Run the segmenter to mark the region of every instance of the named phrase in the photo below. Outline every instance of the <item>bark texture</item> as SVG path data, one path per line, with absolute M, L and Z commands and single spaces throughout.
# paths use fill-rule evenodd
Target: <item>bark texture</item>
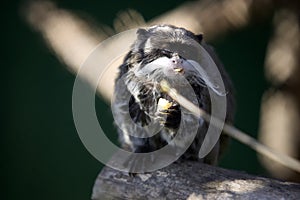
M 134 177 L 129 176 L 128 173 L 118 171 L 105 166 L 96 179 L 92 195 L 92 200 L 113 199 L 175 199 L 187 199 L 191 200 L 210 199 L 268 199 L 272 200 L 277 199 L 300 199 L 300 184 L 288 182 L 284 182 L 277 180 L 250 175 L 246 173 L 232 170 L 224 169 L 203 164 L 197 162 L 190 161 L 181 163 L 175 163 L 164 168 L 151 173 L 139 174 Z

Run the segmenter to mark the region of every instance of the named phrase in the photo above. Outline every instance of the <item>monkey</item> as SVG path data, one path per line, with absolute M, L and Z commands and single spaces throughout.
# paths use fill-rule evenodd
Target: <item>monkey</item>
M 213 165 L 217 164 L 222 153 L 228 144 L 229 136 L 222 134 L 210 153 L 205 157 L 201 159 L 197 156 L 209 125 L 209 123 L 203 120 L 191 117 L 190 115 L 183 115 L 183 108 L 175 101 L 160 89 L 159 83 L 162 79 L 166 79 L 174 84 L 180 85 L 182 91 L 186 91 L 187 84 L 180 82 L 182 76 L 191 88 L 195 96 L 197 105 L 208 113 L 211 113 L 211 102 L 209 92 L 209 88 L 216 92 L 211 82 L 210 77 L 206 77 L 198 73 L 191 63 L 197 63 L 203 56 L 200 51 L 195 48 L 195 44 L 199 45 L 204 48 L 215 63 L 221 75 L 225 86 L 227 110 L 225 120 L 226 123 L 233 124 L 235 108 L 234 90 L 232 82 L 223 65 L 219 60 L 212 47 L 207 44 L 203 38 L 203 34 L 195 34 L 190 31 L 183 28 L 165 24 L 152 26 L 148 28 L 139 28 L 136 33 L 136 38 L 119 68 L 119 72 L 116 82 L 123 80 L 122 84 L 115 84 L 114 90 L 115 94 L 121 93 L 125 90 L 130 95 L 129 102 L 114 101 L 112 106 L 118 109 L 116 116 L 121 123 L 118 129 L 119 141 L 123 149 L 131 152 L 140 153 L 147 153 L 152 152 L 164 147 L 165 145 L 172 144 L 172 141 L 178 132 L 180 124 L 185 124 L 184 134 L 189 134 L 189 127 L 193 127 L 193 123 L 198 126 L 196 135 L 190 145 L 178 160 L 182 161 L 187 160 L 196 160 L 208 164 Z M 151 135 L 151 128 L 145 128 L 154 121 L 159 124 L 160 128 L 155 135 Z M 127 111 L 131 119 L 137 126 L 133 126 L 126 121 L 124 116 Z M 138 135 L 147 136 L 145 137 L 137 137 L 131 134 L 135 132 Z

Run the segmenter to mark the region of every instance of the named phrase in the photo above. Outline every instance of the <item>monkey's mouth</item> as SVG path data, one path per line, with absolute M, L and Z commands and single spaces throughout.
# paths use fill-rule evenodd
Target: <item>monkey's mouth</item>
M 176 73 L 183 73 L 184 71 L 185 70 L 181 67 L 175 67 L 174 70 Z

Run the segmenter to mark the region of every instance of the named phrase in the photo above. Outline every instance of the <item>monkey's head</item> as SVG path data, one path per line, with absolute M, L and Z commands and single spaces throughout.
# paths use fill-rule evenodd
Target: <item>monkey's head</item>
M 137 38 L 133 45 L 132 50 L 127 57 L 128 66 L 130 70 L 142 70 L 144 74 L 149 74 L 154 71 L 158 70 L 162 72 L 166 76 L 171 76 L 179 74 L 187 76 L 193 71 L 193 65 L 187 60 L 193 60 L 195 61 L 200 59 L 200 53 L 199 45 L 202 40 L 202 35 L 194 35 L 193 33 L 182 28 L 178 28 L 170 25 L 159 25 L 146 29 L 139 29 L 137 32 Z

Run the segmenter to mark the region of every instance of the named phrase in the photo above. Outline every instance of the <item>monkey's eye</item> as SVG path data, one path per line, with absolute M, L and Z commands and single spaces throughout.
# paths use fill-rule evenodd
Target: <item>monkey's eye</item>
M 161 49 L 161 51 L 162 55 L 167 56 L 165 57 L 171 58 L 173 54 L 174 53 L 166 49 Z

